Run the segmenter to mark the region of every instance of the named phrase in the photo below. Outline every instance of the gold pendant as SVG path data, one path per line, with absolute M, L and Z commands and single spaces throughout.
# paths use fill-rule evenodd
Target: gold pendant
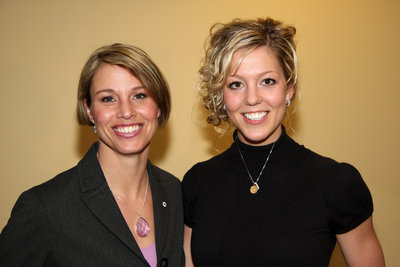
M 256 183 L 255 183 L 250 187 L 250 191 L 252 194 L 256 194 L 258 192 L 259 188 L 258 184 Z

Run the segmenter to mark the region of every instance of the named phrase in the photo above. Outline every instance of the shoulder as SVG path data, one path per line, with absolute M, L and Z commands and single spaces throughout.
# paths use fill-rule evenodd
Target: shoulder
M 77 168 L 75 165 L 75 167 L 60 173 L 51 179 L 43 183 L 33 187 L 25 192 L 35 194 L 39 197 L 45 199 L 51 200 L 52 199 L 59 199 L 63 195 L 70 194 L 70 191 L 79 188 L 79 184 Z
M 317 186 L 322 190 L 323 196 L 323 200 L 327 213 L 329 224 L 334 233 L 343 233 L 353 229 L 369 217 L 373 211 L 373 206 L 372 197 L 367 186 L 358 170 L 351 164 L 344 162 L 338 162 L 330 158 L 322 156 L 307 149 L 306 148 L 304 156 L 305 170 L 307 174 Z
M 316 176 L 327 179 L 329 181 L 335 181 L 341 180 L 344 182 L 349 182 L 349 179 L 361 179 L 361 176 L 357 169 L 352 165 L 348 163 L 344 162 L 339 162 L 333 159 L 316 153 L 306 148 L 305 148 L 303 153 L 303 163 L 305 168 L 311 176 Z
M 23 192 L 17 200 L 12 210 L 10 219 L 28 218 L 33 221 L 39 221 L 48 220 L 44 218 L 49 218 L 58 213 L 59 208 L 64 206 L 67 203 L 71 203 L 80 198 L 75 197 L 79 194 L 79 184 L 76 177 L 76 168 L 71 169 L 61 173 L 49 180 L 41 184 L 35 186 Z
M 330 197 L 338 198 L 361 193 L 367 196 L 369 195 L 369 191 L 359 171 L 351 164 L 344 162 L 339 162 L 333 159 L 316 153 L 306 148 L 304 148 L 296 157 L 292 158 L 292 163 L 290 166 L 293 172 L 295 172 L 312 184 L 325 195 L 325 198 Z
M 206 173 L 207 178 L 208 177 L 212 176 L 209 174 L 214 174 L 218 172 L 226 166 L 226 165 L 232 163 L 227 159 L 228 155 L 228 150 L 226 150 L 226 151 L 211 158 L 205 161 L 202 161 L 197 163 L 190 168 L 184 176 L 183 180 L 186 184 L 187 181 L 192 179 L 196 177 L 204 177 Z
M 53 198 L 57 200 L 67 197 L 67 200 L 72 191 L 81 192 L 81 182 L 85 180 L 88 177 L 95 176 L 97 177 L 103 174 L 98 163 L 96 155 L 96 151 L 98 150 L 98 144 L 96 141 L 91 147 L 81 160 L 73 167 L 60 173 L 51 179 L 45 182 L 30 189 L 29 191 L 33 192 L 39 195 L 44 198 L 51 199 Z
M 186 201 L 193 198 L 208 188 L 212 187 L 214 183 L 218 183 L 218 179 L 215 177 L 225 177 L 227 172 L 231 172 L 233 169 L 234 161 L 230 160 L 229 149 L 228 150 L 205 161 L 200 162 L 191 167 L 184 176 L 182 182 L 182 187 L 183 197 Z
M 306 166 L 312 169 L 317 168 L 315 169 L 335 168 L 338 166 L 338 162 L 335 160 L 329 157 L 324 156 L 304 147 L 302 155 L 304 162 L 304 163 L 308 165 Z
M 158 188 L 162 188 L 163 192 L 165 190 L 168 195 L 176 197 L 180 197 L 181 195 L 181 183 L 179 179 L 172 174 L 150 163 L 148 168 L 150 176 L 153 176 L 158 182 L 161 187 L 156 187 Z
M 163 183 L 175 185 L 179 185 L 180 184 L 180 180 L 177 177 L 170 173 L 164 170 L 157 166 L 150 163 L 149 165 L 151 170 L 156 177 L 159 178 L 160 182 Z
M 74 195 L 73 190 L 68 189 L 76 187 L 75 182 L 76 171 L 75 167 L 59 174 L 53 178 L 39 185 L 33 187 L 23 192 L 17 200 L 12 210 L 10 218 L 1 236 L 16 235 L 23 235 L 22 229 L 28 231 L 35 231 L 39 232 L 43 229 L 47 229 L 44 231 L 49 231 L 49 226 L 56 216 L 58 209 L 66 203 L 69 203 L 65 196 L 73 199 Z

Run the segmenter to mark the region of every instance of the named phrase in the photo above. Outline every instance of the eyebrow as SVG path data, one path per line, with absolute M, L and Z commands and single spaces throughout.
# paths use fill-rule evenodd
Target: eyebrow
M 268 74 L 275 73 L 278 75 L 279 75 L 279 73 L 275 71 L 274 71 L 270 70 L 272 71 L 267 71 L 258 73 L 257 76 L 260 76 Z M 237 74 L 237 71 L 236 73 L 230 74 L 229 73 L 228 77 L 236 77 L 243 78 L 242 75 Z
M 97 95 L 101 93 L 106 93 L 113 92 L 116 90 L 109 88 L 105 88 L 107 89 L 102 89 L 96 92 L 95 95 Z M 130 91 L 134 91 L 143 89 L 146 90 L 148 90 L 143 86 L 136 86 L 132 88 L 131 87 Z

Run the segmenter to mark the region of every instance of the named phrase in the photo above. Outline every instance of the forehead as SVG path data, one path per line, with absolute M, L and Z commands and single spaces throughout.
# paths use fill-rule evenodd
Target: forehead
M 125 88 L 127 89 L 140 86 L 143 86 L 140 80 L 134 75 L 133 75 L 131 71 L 125 68 L 118 65 L 109 64 L 107 63 L 103 63 L 98 67 L 93 76 L 92 83 L 92 88 L 99 88 L 109 87 L 109 89 L 120 89 Z
M 251 70 L 256 71 L 266 71 L 283 72 L 283 70 L 279 60 L 274 51 L 270 48 L 266 46 L 260 46 L 254 49 L 241 49 L 235 52 L 232 57 L 230 67 L 230 75 L 234 75 L 239 72 L 246 71 L 246 72 Z

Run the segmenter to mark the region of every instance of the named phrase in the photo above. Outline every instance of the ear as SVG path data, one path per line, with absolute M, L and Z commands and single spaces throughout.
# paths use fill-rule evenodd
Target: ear
M 293 83 L 290 83 L 287 88 L 286 96 L 286 100 L 288 101 L 291 100 L 295 93 L 295 89 L 294 88 Z
M 93 116 L 90 108 L 87 103 L 87 99 L 84 99 L 84 105 L 86 109 L 87 114 L 90 120 L 93 124 L 95 124 Z
M 160 108 L 157 108 L 157 117 L 159 120 L 160 115 L 161 117 L 161 112 Z

